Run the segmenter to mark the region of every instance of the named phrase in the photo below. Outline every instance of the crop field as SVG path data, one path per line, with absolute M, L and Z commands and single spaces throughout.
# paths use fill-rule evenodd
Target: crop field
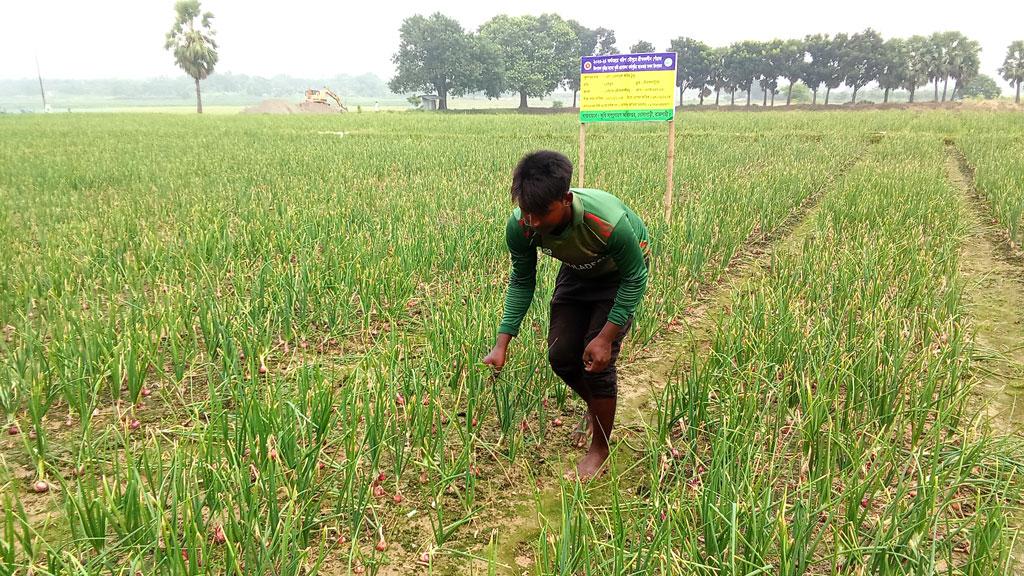
M 683 113 L 678 120 L 673 221 L 662 219 L 666 132 L 664 125 L 595 125 L 587 129 L 587 185 L 617 194 L 644 219 L 652 235 L 651 282 L 619 359 L 619 408 L 607 473 L 584 485 L 562 477 L 583 453 L 569 439 L 585 408 L 547 366 L 547 318 L 557 261 L 540 258 L 537 296 L 499 377 L 479 362 L 494 341 L 510 269 L 504 237 L 512 167 L 523 153 L 547 147 L 577 158 L 576 116 L 388 113 L 280 117 L 125 114 L 0 117 L 0 574 L 197 574 L 278 575 L 395 574 L 998 575 L 1024 572 L 1024 417 L 1015 406 L 1024 396 L 1024 118 L 1017 112 L 899 110 L 862 112 Z
M 977 186 L 991 204 L 993 218 L 1005 231 L 1005 235 L 1011 249 L 1019 250 L 1024 242 L 1024 162 L 1024 141 L 1019 132 L 1001 133 L 996 132 L 973 134 L 963 139 L 964 153 L 977 181 Z

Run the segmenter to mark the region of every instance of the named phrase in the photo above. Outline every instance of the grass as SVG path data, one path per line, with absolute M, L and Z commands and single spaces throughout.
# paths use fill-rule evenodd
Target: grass
M 507 571 L 509 554 L 500 548 L 510 521 L 497 511 L 530 502 L 535 482 L 555 486 L 545 459 L 561 451 L 552 419 L 574 406 L 545 364 L 546 306 L 556 266 L 543 259 L 537 298 L 500 380 L 478 366 L 497 325 L 508 267 L 502 239 L 510 168 L 522 153 L 547 146 L 576 156 L 573 116 L 356 115 L 282 118 L 101 115 L 0 118 L 0 241 L 10 248 L 0 265 L 0 413 L 19 433 L 3 437 L 0 476 L 5 525 L 0 560 L 9 569 L 45 573 L 337 573 L 427 562 L 441 572 L 478 564 Z M 906 112 L 691 114 L 681 119 L 675 176 L 680 185 L 672 223 L 660 220 L 664 134 L 657 126 L 604 126 L 588 131 L 588 184 L 620 194 L 648 222 L 655 248 L 652 281 L 625 353 L 657 346 L 703 288 L 728 276 L 734 256 L 775 231 L 808 200 L 821 199 L 803 244 L 781 254 L 722 313 L 709 348 L 663 388 L 629 471 L 588 487 L 565 483 L 555 522 L 546 496 L 537 501 L 541 530 L 527 555 L 537 573 L 680 571 L 703 573 L 1003 573 L 1013 532 L 1009 518 L 1020 502 L 1020 445 L 977 427 L 965 400 L 972 390 L 971 346 L 956 273 L 961 223 L 944 170 L 943 134 L 994 128 L 996 115 Z M 44 495 L 30 492 L 39 480 L 51 487 Z

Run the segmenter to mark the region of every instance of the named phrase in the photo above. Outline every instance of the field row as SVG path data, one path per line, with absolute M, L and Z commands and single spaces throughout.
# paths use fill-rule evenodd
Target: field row
M 975 184 L 979 192 L 986 198 L 991 209 L 994 220 L 1004 231 L 1011 250 L 1019 250 L 1024 240 L 1024 136 L 1018 133 L 1011 132 L 1007 134 L 976 134 L 963 137 L 956 142 L 962 150 L 971 168 Z

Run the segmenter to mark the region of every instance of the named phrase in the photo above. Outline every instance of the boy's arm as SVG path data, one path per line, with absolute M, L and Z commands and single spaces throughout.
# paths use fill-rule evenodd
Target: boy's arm
M 532 301 L 535 292 L 536 278 L 537 252 L 536 247 L 530 245 L 530 241 L 525 235 L 517 220 L 513 217 L 509 219 L 506 229 L 506 242 L 510 253 L 512 266 L 506 295 L 502 320 L 498 330 L 499 334 L 513 337 L 517 335 L 522 321 Z
M 600 333 L 589 343 L 584 352 L 584 365 L 587 372 L 599 372 L 605 369 L 610 361 L 612 343 L 618 336 L 634 311 L 646 289 L 648 281 L 648 270 L 640 243 L 627 219 L 623 217 L 613 230 L 608 242 L 609 254 L 615 262 L 620 274 L 620 284 L 606 322 Z
M 626 217 L 624 216 L 613 230 L 608 243 L 609 255 L 613 258 L 620 273 L 620 284 L 616 294 L 612 308 L 608 316 L 609 323 L 622 327 L 633 314 L 647 287 L 648 281 L 648 269 L 642 247 Z
M 518 334 L 520 325 L 532 301 L 535 289 L 537 256 L 536 249 L 525 236 L 521 227 L 515 218 L 510 218 L 506 231 L 506 240 L 512 260 L 512 268 L 505 301 L 503 316 L 499 329 L 495 344 L 490 352 L 482 361 L 497 372 L 501 370 L 505 364 L 507 347 L 511 339 Z

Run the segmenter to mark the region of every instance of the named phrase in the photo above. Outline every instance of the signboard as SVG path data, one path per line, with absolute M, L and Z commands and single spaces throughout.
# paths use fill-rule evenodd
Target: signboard
M 674 92 L 676 76 L 677 54 L 672 52 L 590 56 L 581 58 L 580 105 L 580 122 L 669 121 L 674 119 Z

